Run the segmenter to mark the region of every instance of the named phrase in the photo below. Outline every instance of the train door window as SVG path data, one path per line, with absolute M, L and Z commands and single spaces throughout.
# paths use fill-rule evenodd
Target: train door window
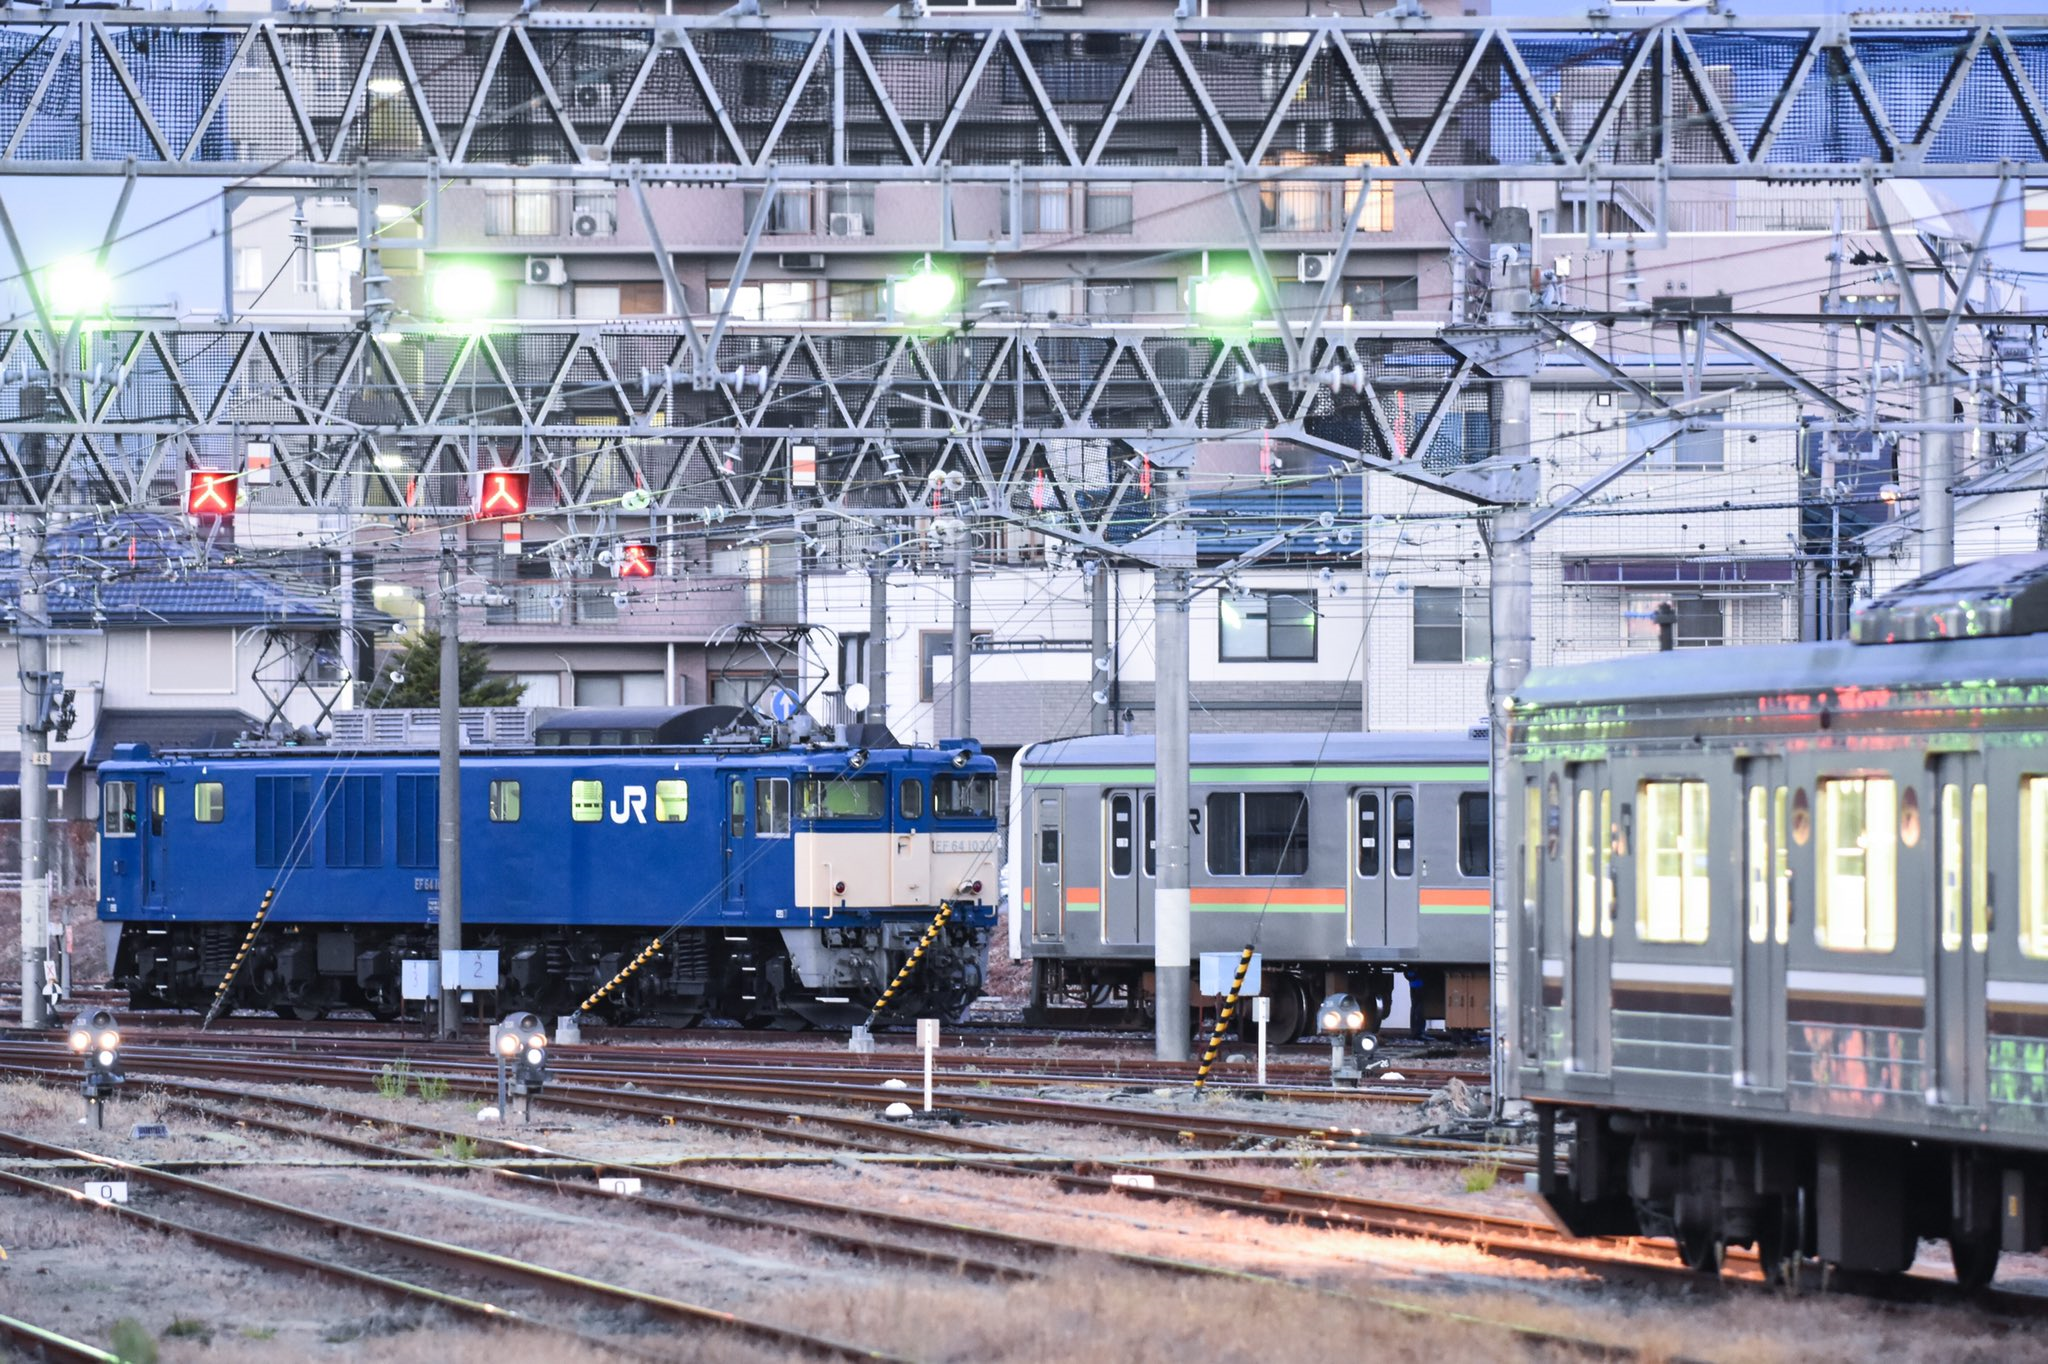
M 151 834 L 160 837 L 164 831 L 166 808 L 166 788 L 159 782 L 151 787 Z
M 1484 877 L 1490 872 L 1490 796 L 1483 792 L 1464 792 L 1458 796 L 1458 860 L 1460 873 L 1467 877 Z
M 1896 944 L 1897 894 L 1898 799 L 1895 781 L 1888 778 L 1848 778 L 1821 781 L 1817 856 L 1816 935 L 1821 947 L 1842 951 L 1890 952 Z
M 1412 794 L 1398 793 L 1392 797 L 1391 805 L 1393 846 L 1391 862 L 1393 874 L 1398 877 L 1412 876 L 1415 869 L 1415 801 Z
M 1523 870 L 1524 880 L 1523 895 L 1525 900 L 1533 900 L 1538 897 L 1535 881 L 1538 855 L 1543 841 L 1542 797 L 1537 779 L 1531 776 L 1524 781 L 1524 821 Z
M 1771 877 L 1772 853 L 1769 791 L 1763 785 L 1752 785 L 1747 791 L 1747 820 L 1745 848 L 1745 878 L 1747 893 L 1747 932 L 1750 943 L 1765 943 L 1769 935 L 1772 893 Z
M 136 783 L 130 781 L 111 781 L 102 784 L 102 829 L 105 836 L 130 837 L 137 833 Z
M 1295 792 L 1211 793 L 1206 802 L 1208 871 L 1214 875 L 1289 876 L 1306 874 L 1308 863 L 1307 797 Z
M 1381 797 L 1377 792 L 1360 793 L 1357 810 L 1357 873 L 1362 878 L 1376 877 L 1380 874 L 1382 858 Z
M 1145 846 L 1144 861 L 1144 874 L 1148 877 L 1157 878 L 1157 840 L 1156 795 L 1148 794 L 1143 797 L 1143 813 Z
M 2048 958 L 2048 776 L 2026 776 L 2020 781 L 2019 848 L 2019 896 L 2020 904 L 2019 945 L 2023 954 L 2032 958 Z
M 521 813 L 521 783 L 516 780 L 499 779 L 490 781 L 489 788 L 488 812 L 491 823 L 519 822 Z
M 1711 882 L 1708 835 L 1708 785 L 1699 781 L 1654 781 L 1641 783 L 1639 798 L 1643 816 L 1643 872 L 1639 879 L 1637 937 L 1646 942 L 1698 944 L 1706 941 L 1710 930 Z
M 1773 881 L 1773 941 L 1780 946 L 1785 945 L 1789 939 L 1791 888 L 1791 873 L 1788 842 L 1789 830 L 1789 790 L 1781 784 L 1774 792 L 1775 819 L 1772 833 Z
M 735 778 L 730 781 L 729 792 L 729 834 L 735 839 L 745 835 L 745 791 L 743 779 Z
M 787 778 L 773 777 L 755 779 L 755 832 L 758 836 L 771 837 L 787 836 L 790 831 L 790 803 L 789 782 Z
M 688 786 L 686 781 L 681 779 L 668 779 L 655 782 L 654 809 L 656 823 L 680 823 L 688 821 Z
M 1604 835 L 1611 820 L 1611 791 L 1601 790 L 1598 796 L 1598 819 L 1595 818 L 1595 795 L 1593 789 L 1585 788 L 1578 791 L 1574 836 L 1574 857 L 1576 865 L 1575 926 L 1580 937 L 1612 937 L 1614 910 L 1612 881 L 1610 875 L 1612 845 Z
M 571 802 L 572 822 L 598 822 L 603 816 L 603 785 L 601 780 L 574 780 L 571 784 Z
M 1972 785 L 1970 803 L 1970 933 L 1972 950 L 1981 953 L 1988 950 L 1990 915 L 1988 829 L 1988 787 L 1983 783 Z
M 194 820 L 199 823 L 221 823 L 224 819 L 224 784 L 220 782 L 197 782 L 194 787 Z
M 1058 867 L 1060 856 L 1059 805 L 1058 797 L 1045 797 L 1040 799 L 1039 836 L 1039 860 L 1042 865 Z
M 1938 846 L 1939 868 L 1938 894 L 1941 949 L 1951 953 L 1960 950 L 1963 937 L 1963 908 L 1964 892 L 1963 797 L 1960 785 L 1948 784 L 1941 788 L 1939 801 L 1940 823 Z
M 923 818 L 925 802 L 925 788 L 922 780 L 910 779 L 904 781 L 899 789 L 899 809 L 901 817 L 907 820 Z
M 1110 875 L 1117 878 L 1128 878 L 1132 873 L 1135 859 L 1133 819 L 1133 796 L 1126 794 L 1118 794 L 1111 797 L 1109 804 L 1108 850 Z

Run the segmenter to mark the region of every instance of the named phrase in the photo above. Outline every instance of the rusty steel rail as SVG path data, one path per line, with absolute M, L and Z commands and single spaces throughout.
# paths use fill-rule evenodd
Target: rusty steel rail
M 19 1359 L 59 1362 L 75 1361 L 79 1364 L 125 1364 L 120 1357 L 92 1345 L 0 1313 L 0 1343 L 8 1343 L 25 1352 Z

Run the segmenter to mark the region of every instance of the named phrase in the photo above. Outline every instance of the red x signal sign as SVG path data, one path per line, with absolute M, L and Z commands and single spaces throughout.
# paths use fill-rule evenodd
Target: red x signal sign
M 239 477 L 237 473 L 188 468 L 187 472 L 184 509 L 187 514 L 196 518 L 215 521 L 231 519 L 235 513 L 238 494 Z
M 656 552 L 655 545 L 639 542 L 627 542 L 620 545 L 615 561 L 618 578 L 644 577 L 649 578 L 655 576 Z
M 531 474 L 524 470 L 490 469 L 478 476 L 473 514 L 479 519 L 488 519 L 523 516 L 527 510 Z

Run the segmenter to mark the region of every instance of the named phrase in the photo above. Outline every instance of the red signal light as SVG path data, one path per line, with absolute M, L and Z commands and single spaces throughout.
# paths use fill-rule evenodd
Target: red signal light
M 531 474 L 524 470 L 489 469 L 478 476 L 474 515 L 482 519 L 517 517 L 526 515 Z
M 642 577 L 650 578 L 655 576 L 656 550 L 653 545 L 641 542 L 627 542 L 620 545 L 615 561 L 618 578 Z
M 185 494 L 185 512 L 196 518 L 215 521 L 231 519 L 236 511 L 239 475 L 232 472 L 188 469 Z

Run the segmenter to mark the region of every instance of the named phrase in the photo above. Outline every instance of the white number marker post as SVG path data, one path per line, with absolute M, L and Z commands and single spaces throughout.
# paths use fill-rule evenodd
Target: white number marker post
M 924 1081 L 923 1110 L 928 1113 L 933 1109 L 934 1054 L 940 1042 L 940 1020 L 933 1018 L 922 1018 L 917 1021 L 917 1044 L 923 1053 Z
M 1270 1014 L 1270 998 L 1260 994 L 1252 999 L 1252 1011 L 1257 1027 L 1256 1084 L 1263 1089 L 1267 1081 L 1267 1037 Z

